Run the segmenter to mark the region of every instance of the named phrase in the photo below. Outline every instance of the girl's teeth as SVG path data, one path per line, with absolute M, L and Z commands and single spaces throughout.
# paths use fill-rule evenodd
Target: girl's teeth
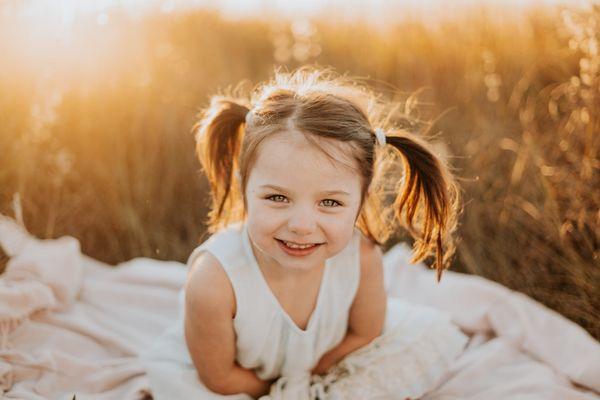
M 284 241 L 285 245 L 291 248 L 304 249 L 314 246 L 314 244 L 299 245 Z

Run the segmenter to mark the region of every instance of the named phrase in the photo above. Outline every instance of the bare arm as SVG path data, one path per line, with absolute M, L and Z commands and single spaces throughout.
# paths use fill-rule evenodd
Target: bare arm
M 384 286 L 382 254 L 381 249 L 367 238 L 362 237 L 360 248 L 360 264 L 361 276 L 358 290 L 350 310 L 348 331 L 341 343 L 323 355 L 311 372 L 315 374 L 324 374 L 328 369 L 350 353 L 366 345 L 381 334 L 385 320 L 387 300 Z
M 259 378 L 254 371 L 241 367 L 236 363 L 228 375 L 224 380 L 221 385 L 217 386 L 215 392 L 221 394 L 226 395 L 242 393 L 246 393 L 256 399 L 269 393 L 271 385 L 276 379 L 266 381 Z
M 204 251 L 190 268 L 186 285 L 185 310 L 185 337 L 188 349 L 201 381 L 210 391 L 225 395 L 243 393 L 248 394 L 255 398 L 268 393 L 272 381 L 263 381 L 251 370 L 245 369 L 235 362 L 235 333 L 232 320 L 235 315 L 236 309 L 235 298 L 232 286 L 225 272 L 217 259 L 210 253 Z

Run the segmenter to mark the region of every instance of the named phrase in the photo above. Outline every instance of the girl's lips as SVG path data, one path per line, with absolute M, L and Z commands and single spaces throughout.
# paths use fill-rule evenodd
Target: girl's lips
M 279 245 L 282 249 L 283 251 L 292 256 L 305 256 L 310 254 L 314 252 L 323 243 L 315 244 L 310 247 L 304 249 L 296 248 L 291 248 L 286 245 L 282 240 L 278 239 L 276 239 Z

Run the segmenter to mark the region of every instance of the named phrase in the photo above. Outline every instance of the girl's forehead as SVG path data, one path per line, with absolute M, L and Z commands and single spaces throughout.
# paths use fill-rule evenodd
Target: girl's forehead
M 282 182 L 305 184 L 318 183 L 327 185 L 344 183 L 348 184 L 349 181 L 359 180 L 359 175 L 356 163 L 352 156 L 349 145 L 334 139 L 316 138 L 319 142 L 319 146 L 312 143 L 300 132 L 291 131 L 276 134 L 266 139 L 261 144 L 254 164 L 250 173 L 261 180 L 276 180 Z M 323 149 L 318 147 L 322 145 Z

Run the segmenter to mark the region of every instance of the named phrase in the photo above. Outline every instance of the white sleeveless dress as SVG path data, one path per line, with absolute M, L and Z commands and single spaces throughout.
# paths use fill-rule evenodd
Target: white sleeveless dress
M 310 371 L 318 362 L 322 355 L 342 341 L 347 331 L 349 312 L 360 282 L 360 246 L 361 232 L 356 228 L 348 245 L 340 252 L 326 261 L 316 305 L 305 330 L 300 329 L 282 307 L 268 286 L 253 254 L 245 224 L 237 222 L 218 232 L 192 251 L 187 263 L 189 268 L 201 252 L 208 251 L 219 260 L 232 285 L 236 301 L 236 314 L 233 320 L 236 337 L 236 360 L 242 367 L 255 370 L 261 379 L 278 378 L 269 395 L 261 399 L 309 400 L 324 399 L 397 399 L 415 398 L 434 388 L 452 360 L 462 351 L 467 339 L 445 314 L 428 307 L 413 305 L 398 299 L 389 298 L 383 334 L 366 346 L 347 356 L 323 377 L 310 375 Z M 198 378 L 184 339 L 183 326 L 183 289 L 180 295 L 180 313 L 173 325 L 142 358 L 147 371 L 154 400 L 173 399 L 221 399 L 250 400 L 249 395 L 219 395 L 208 390 Z

